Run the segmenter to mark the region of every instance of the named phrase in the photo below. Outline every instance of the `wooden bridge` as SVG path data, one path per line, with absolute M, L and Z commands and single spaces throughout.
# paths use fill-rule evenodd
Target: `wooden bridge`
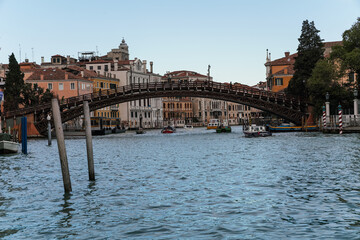
M 122 86 L 114 89 L 87 94 L 69 98 L 60 101 L 61 118 L 63 123 L 80 116 L 83 115 L 83 102 L 88 100 L 90 111 L 92 111 L 120 103 L 148 98 L 171 97 L 188 97 L 207 98 L 227 101 L 241 104 L 256 108 L 276 115 L 288 120 L 301 126 L 303 117 L 307 114 L 307 106 L 305 102 L 293 97 L 290 97 L 282 93 L 275 93 L 254 88 L 243 85 L 232 85 L 210 81 L 201 82 L 196 81 L 188 83 L 177 83 L 155 82 Z M 32 107 L 24 108 L 15 111 L 7 112 L 4 119 L 9 119 L 34 114 L 34 123 L 40 134 L 46 134 L 47 128 L 47 115 L 51 113 L 51 103 L 47 103 Z

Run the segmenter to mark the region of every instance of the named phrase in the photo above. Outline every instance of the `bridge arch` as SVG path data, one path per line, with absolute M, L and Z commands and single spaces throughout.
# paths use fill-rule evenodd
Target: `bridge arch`
M 65 99 L 60 104 L 62 122 L 66 122 L 72 119 L 83 115 L 83 102 L 88 100 L 90 111 L 92 111 L 113 105 L 141 99 L 148 98 L 175 97 L 190 97 L 216 99 L 245 105 L 265 111 L 281 117 L 296 124 L 300 125 L 307 111 L 306 104 L 298 99 L 282 94 L 265 91 L 245 86 L 232 86 L 228 84 L 213 82 L 195 82 L 186 83 L 168 83 L 158 82 L 137 84 L 133 84 L 112 89 Z M 42 134 L 46 133 L 47 125 L 46 115 L 50 113 L 51 109 L 51 104 L 49 103 L 29 108 L 20 109 L 16 111 L 7 113 L 5 118 L 11 118 L 31 114 L 35 114 L 35 125 L 38 131 Z

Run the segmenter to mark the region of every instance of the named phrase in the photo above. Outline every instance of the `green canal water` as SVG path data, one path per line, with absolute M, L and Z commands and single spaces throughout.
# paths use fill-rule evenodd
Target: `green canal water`
M 244 138 L 241 127 L 234 127 L 232 133 L 217 134 L 212 130 L 201 128 L 166 135 L 157 130 L 148 131 L 142 135 L 127 133 L 93 138 L 96 182 L 88 182 L 88 176 L 85 139 L 67 139 L 66 144 L 73 191 L 68 195 L 64 195 L 60 165 L 56 142 L 49 148 L 46 139 L 29 140 L 28 145 L 28 155 L 0 156 L 0 239 L 360 239 L 360 134 L 334 135 L 324 135 L 320 133 L 281 133 L 265 138 Z

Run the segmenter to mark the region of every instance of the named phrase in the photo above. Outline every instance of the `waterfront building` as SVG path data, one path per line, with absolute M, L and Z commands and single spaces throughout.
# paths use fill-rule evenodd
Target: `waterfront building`
M 113 49 L 106 55 L 101 57 L 97 60 L 83 63 L 86 67 L 87 70 L 95 71 L 98 75 L 103 75 L 107 77 L 119 79 L 119 86 L 123 86 L 133 84 L 143 84 L 151 82 L 161 82 L 161 75 L 153 73 L 153 62 L 150 62 L 150 70 L 147 69 L 147 61 L 136 58 L 132 60 L 129 59 L 129 49 L 124 39 L 123 40 L 118 49 Z M 125 103 L 119 104 L 120 112 L 121 123 L 131 129 L 139 128 L 141 123 L 143 128 L 161 128 L 163 123 L 162 102 L 161 98 L 154 98 L 152 99 L 142 99 Z
M 75 65 L 71 65 L 63 69 L 77 76 L 80 76 L 89 80 L 93 82 L 93 92 L 95 93 L 101 91 L 106 95 L 106 91 L 119 87 L 120 81 L 116 78 L 107 77 L 102 75 L 99 75 L 95 72 Z M 102 126 L 106 126 L 112 128 L 116 127 L 120 127 L 121 123 L 119 104 L 115 104 L 113 105 L 96 110 L 90 113 L 92 125 L 92 128 L 99 127 L 100 121 L 103 123 Z
M 294 72 L 294 66 L 295 60 L 298 54 L 296 53 L 290 54 L 290 52 L 285 52 L 285 56 L 279 59 L 271 60 L 271 54 L 267 51 L 265 67 L 266 67 L 266 79 L 267 89 L 276 92 L 284 91 L 284 89 L 288 87 L 289 82 L 293 76 Z M 333 42 L 324 42 L 324 57 L 329 57 L 331 52 L 331 47 L 342 44 L 342 41 L 335 41 Z
M 164 108 L 164 116 L 171 116 L 167 120 L 172 122 L 181 120 L 183 123 L 183 120 L 186 124 L 191 123 L 198 125 L 206 125 L 212 119 L 226 120 L 227 116 L 227 102 L 221 100 L 202 98 L 185 98 L 178 97 L 176 100 L 176 104 L 183 106 L 187 104 L 190 99 L 192 103 L 192 117 L 188 117 L 190 113 L 184 112 L 180 115 L 173 115 L 172 112 L 174 109 L 168 108 L 165 110 Z M 162 77 L 162 81 L 175 83 L 200 82 L 212 81 L 212 77 L 200 74 L 193 71 L 182 70 L 178 71 L 168 72 Z M 170 102 L 176 99 L 163 98 L 163 101 Z M 180 118 L 176 118 L 176 116 L 180 116 Z
M 163 115 L 164 124 L 172 125 L 176 127 L 183 127 L 187 124 L 191 124 L 192 123 L 193 113 L 192 102 L 191 98 L 187 97 L 165 97 L 167 98 L 163 98 L 163 111 L 164 117 Z
M 56 97 L 57 95 L 59 99 L 72 97 L 90 93 L 93 91 L 93 86 L 92 81 L 86 79 L 82 77 L 77 76 L 64 70 L 56 68 L 35 68 L 31 69 L 31 73 L 28 77 L 24 79 L 26 83 L 36 84 L 44 89 L 48 89 L 53 92 Z

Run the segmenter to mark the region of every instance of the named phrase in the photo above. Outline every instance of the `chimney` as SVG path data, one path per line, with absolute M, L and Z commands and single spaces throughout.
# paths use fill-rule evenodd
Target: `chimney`
M 84 71 L 81 71 L 81 77 L 84 77 Z
M 290 53 L 291 52 L 285 52 L 285 57 L 289 57 Z
M 42 55 L 41 60 L 41 64 L 45 63 L 44 62 L 44 57 Z
M 26 58 L 25 61 L 25 63 L 28 63 L 29 61 L 30 60 Z
M 44 75 L 42 73 L 40 76 L 40 80 L 44 80 Z
M 146 69 L 147 61 L 145 60 L 143 60 L 143 64 L 144 70 L 143 68 L 144 73 L 146 73 Z
M 68 80 L 68 73 L 66 71 L 65 76 L 65 80 Z
M 286 74 L 287 76 L 288 72 L 288 68 L 285 68 L 284 70 L 284 74 Z
M 70 62 L 70 55 L 67 55 L 67 63 L 69 66 Z
M 153 73 L 153 63 L 154 62 L 150 61 L 150 73 Z
M 114 64 L 114 71 L 118 71 L 118 61 L 115 61 Z

